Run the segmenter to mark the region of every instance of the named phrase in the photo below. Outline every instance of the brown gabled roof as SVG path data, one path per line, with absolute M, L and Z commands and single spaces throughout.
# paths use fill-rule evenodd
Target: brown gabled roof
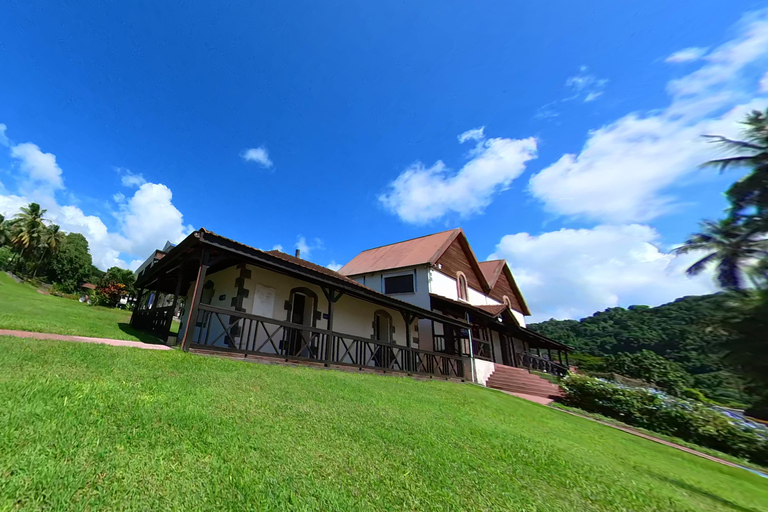
M 517 284 L 505 259 L 491 260 L 483 262 L 479 262 L 480 268 L 491 290 L 495 287 L 500 276 L 504 274 L 509 283 L 512 290 L 515 295 L 524 315 L 530 315 L 531 313 Z
M 502 259 L 498 260 L 492 260 L 479 262 L 480 269 L 491 289 L 496 283 L 499 277 L 503 271 L 503 267 L 506 265 L 506 261 Z
M 435 263 L 448 247 L 462 232 L 461 228 L 450 230 L 379 247 L 363 251 L 339 270 L 342 275 L 351 276 L 387 270 Z
M 503 304 L 499 305 L 482 305 L 474 306 L 494 316 L 498 316 L 506 310 L 507 310 L 507 306 Z

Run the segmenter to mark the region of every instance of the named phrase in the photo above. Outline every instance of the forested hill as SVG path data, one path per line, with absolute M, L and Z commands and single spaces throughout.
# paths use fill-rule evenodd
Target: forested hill
M 580 320 L 551 320 L 529 325 L 530 329 L 574 347 L 577 352 L 602 357 L 623 352 L 634 353 L 646 349 L 679 363 L 687 372 L 693 375 L 697 386 L 711 396 L 730 397 L 734 399 L 740 394 L 741 381 L 726 371 L 722 359 L 730 338 L 720 327 L 728 314 L 730 298 L 725 292 L 711 295 L 684 297 L 658 307 L 636 306 L 611 308 Z

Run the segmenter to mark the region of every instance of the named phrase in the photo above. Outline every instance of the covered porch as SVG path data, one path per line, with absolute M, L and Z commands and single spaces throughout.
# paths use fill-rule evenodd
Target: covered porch
M 195 232 L 138 276 L 136 285 L 139 297 L 131 322 L 134 327 L 150 331 L 163 338 L 169 335 L 174 313 L 183 301 L 184 311 L 178 337 L 183 350 L 201 350 L 324 364 L 454 379 L 464 379 L 470 362 L 460 353 L 437 352 L 414 346 L 414 327 L 421 318 L 441 325 L 444 332 L 459 333 L 470 326 L 465 320 L 448 317 L 378 293 L 323 267 L 276 251 L 260 251 L 202 229 Z M 266 299 L 271 299 L 269 307 L 263 307 Z
M 463 318 L 470 323 L 470 329 L 462 331 L 464 336 L 461 340 L 465 346 L 471 346 L 471 357 L 497 364 L 543 372 L 562 377 L 567 375 L 569 366 L 568 354 L 572 349 L 568 346 L 546 337 L 519 325 L 514 316 L 505 305 L 476 306 L 465 302 L 456 301 L 439 295 L 431 294 L 431 302 L 433 311 L 455 318 Z M 436 350 L 440 351 L 443 346 L 450 346 L 452 339 L 447 343 L 437 344 L 441 337 L 436 335 Z

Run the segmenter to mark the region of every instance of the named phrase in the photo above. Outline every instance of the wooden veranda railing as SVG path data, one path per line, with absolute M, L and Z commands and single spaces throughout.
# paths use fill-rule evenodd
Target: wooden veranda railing
M 520 353 L 515 355 L 516 363 L 517 367 L 525 368 L 531 370 L 539 371 L 562 377 L 568 376 L 568 369 L 563 365 L 557 362 L 529 353 Z
M 461 356 L 426 351 L 394 344 L 292 323 L 203 304 L 200 303 L 191 348 L 202 348 L 294 360 L 416 374 L 424 374 L 452 378 L 463 378 L 465 373 Z
M 149 332 L 163 339 L 169 334 L 168 330 L 171 322 L 175 307 L 173 306 L 166 306 L 164 307 L 156 307 L 149 309 L 143 309 L 135 310 L 132 315 L 132 326 L 138 329 Z

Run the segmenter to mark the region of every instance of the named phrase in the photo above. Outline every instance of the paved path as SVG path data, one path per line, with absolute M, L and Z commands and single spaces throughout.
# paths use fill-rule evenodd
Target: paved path
M 170 350 L 172 348 L 164 345 L 145 343 L 136 341 L 120 340 L 104 338 L 97 338 L 55 334 L 43 333 L 24 331 L 0 329 L 0 336 L 10 336 L 50 340 L 69 341 L 103 344 L 114 346 L 132 347 L 137 348 L 153 350 Z

